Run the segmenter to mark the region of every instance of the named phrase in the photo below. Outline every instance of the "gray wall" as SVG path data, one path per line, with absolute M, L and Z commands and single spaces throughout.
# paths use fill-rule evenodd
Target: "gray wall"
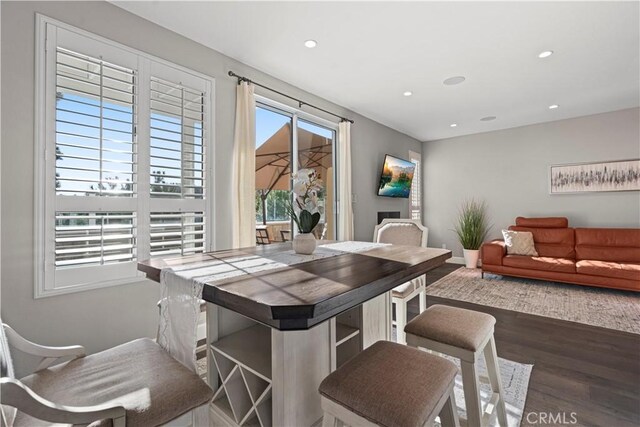
M 37 12 L 216 78 L 216 115 L 215 119 L 216 151 L 215 165 L 216 183 L 215 196 L 216 248 L 228 248 L 231 242 L 230 180 L 232 149 L 236 81 L 226 75 L 230 69 L 330 110 L 353 118 L 356 122 L 352 129 L 353 187 L 357 200 L 354 206 L 356 223 L 356 239 L 371 240 L 377 210 L 401 210 L 404 216 L 408 215 L 408 201 L 377 198 L 375 191 L 383 155 L 387 153 L 406 158 L 409 150 L 420 152 L 421 142 L 293 87 L 105 2 L 16 2 L 2 1 L 2 152 L 2 243 L 1 310 L 3 319 L 31 340 L 52 345 L 71 343 L 84 344 L 91 353 L 140 336 L 154 336 L 157 318 L 155 305 L 159 295 L 157 284 L 148 281 L 99 290 L 33 300 L 34 262 L 33 204 L 34 124 L 34 25 Z
M 352 167 L 353 185 L 352 190 L 355 196 L 354 215 L 355 240 L 371 241 L 373 237 L 373 230 L 377 222 L 377 211 L 400 211 L 403 218 L 409 218 L 409 199 L 399 199 L 377 196 L 377 188 L 383 164 L 384 154 L 390 154 L 405 159 L 409 159 L 409 150 L 421 153 L 421 144 L 416 145 L 412 144 L 413 139 L 384 126 L 359 126 L 357 122 L 352 129 Z M 358 143 L 354 141 L 357 132 Z
M 513 223 L 516 216 L 567 216 L 571 226 L 606 227 L 640 227 L 640 191 L 551 195 L 548 191 L 549 165 L 558 164 L 640 158 L 640 109 L 635 108 L 613 112 L 498 131 L 428 142 L 424 142 L 422 152 L 424 184 L 423 220 L 430 229 L 430 245 L 439 247 L 444 243 L 450 249 L 454 249 L 454 256 L 462 256 L 462 250 L 451 228 L 461 202 L 469 197 L 486 200 L 493 227 L 489 237 L 501 237 L 500 230 Z

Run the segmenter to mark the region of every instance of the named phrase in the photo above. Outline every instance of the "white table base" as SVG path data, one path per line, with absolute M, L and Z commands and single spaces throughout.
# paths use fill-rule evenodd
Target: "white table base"
M 322 417 L 318 387 L 323 379 L 348 357 L 378 341 L 391 339 L 391 293 L 387 292 L 349 311 L 350 315 L 344 323 L 334 317 L 308 330 L 296 331 L 282 331 L 257 324 L 252 320 L 211 303 L 207 303 L 207 323 L 208 375 L 209 383 L 217 393 L 211 405 L 211 426 L 259 425 L 263 427 L 274 426 L 311 426 L 319 422 Z M 220 377 L 224 380 L 222 386 L 223 390 L 218 390 Z

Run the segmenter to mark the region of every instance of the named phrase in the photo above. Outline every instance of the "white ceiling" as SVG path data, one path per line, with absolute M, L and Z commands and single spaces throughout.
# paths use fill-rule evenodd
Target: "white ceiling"
M 635 107 L 639 105 L 640 79 L 639 2 L 327 2 L 132 2 L 114 1 L 118 6 L 296 86 L 421 140 L 432 140 Z M 455 86 L 442 85 L 446 77 L 466 76 L 466 82 Z M 302 43 L 309 39 L 318 40 L 316 49 L 305 48 Z M 537 57 L 542 50 L 554 50 L 554 55 L 543 60 Z M 479 121 L 484 116 L 498 116 L 490 122 Z M 548 110 L 550 104 L 560 104 L 560 109 Z M 407 89 L 414 93 L 410 98 L 402 95 Z

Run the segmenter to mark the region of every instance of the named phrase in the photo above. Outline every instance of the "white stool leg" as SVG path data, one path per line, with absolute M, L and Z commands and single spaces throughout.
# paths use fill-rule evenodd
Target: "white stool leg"
M 406 344 L 406 335 L 404 331 L 405 326 L 407 321 L 407 312 L 406 314 L 407 303 L 405 300 L 399 299 L 395 301 L 396 313 L 396 334 L 397 338 L 396 341 L 401 344 Z
M 492 336 L 483 350 L 488 373 L 489 379 L 493 392 L 498 394 L 499 398 L 496 409 L 499 422 L 501 427 L 508 427 L 507 421 L 506 408 L 504 400 L 504 394 L 502 388 L 500 369 L 497 356 L 497 352 L 494 338 Z
M 457 407 L 455 401 L 455 394 L 452 388 L 450 395 L 442 409 L 440 413 L 440 423 L 442 427 L 460 427 L 459 420 L 457 411 Z
M 426 310 L 426 288 L 423 288 L 419 294 L 419 313 L 421 313 Z
M 322 426 L 323 427 L 335 427 L 336 425 L 336 417 L 328 412 L 325 411 L 323 415 Z
M 461 366 L 463 387 L 466 406 L 467 420 L 467 425 L 470 427 L 478 427 L 482 426 L 482 409 L 480 397 L 480 392 L 478 376 L 476 370 L 476 364 L 474 363 L 461 360 Z

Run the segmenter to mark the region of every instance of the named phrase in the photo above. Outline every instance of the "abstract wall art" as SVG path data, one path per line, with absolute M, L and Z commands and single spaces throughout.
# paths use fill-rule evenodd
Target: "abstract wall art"
M 635 191 L 640 190 L 640 158 L 631 160 L 625 160 L 576 164 L 554 165 L 550 166 L 550 194 L 622 191 Z

